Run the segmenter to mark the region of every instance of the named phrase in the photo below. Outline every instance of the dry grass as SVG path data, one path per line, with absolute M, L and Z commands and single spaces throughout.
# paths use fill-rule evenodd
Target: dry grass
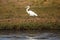
M 40 2 L 36 0 L 35 1 L 29 0 L 25 1 L 25 0 L 24 1 L 10 0 L 4 0 L 6 1 L 0 0 L 0 29 L 46 29 L 44 28 L 49 29 L 60 29 L 60 6 L 59 8 L 60 4 L 59 5 L 58 0 L 57 2 L 53 1 L 54 2 L 50 1 L 51 2 L 47 1 L 43 1 L 41 0 Z M 27 14 L 25 10 L 25 6 L 28 6 L 26 5 L 31 5 L 31 10 L 33 10 L 35 12 L 40 16 L 37 17 L 31 17 Z M 46 4 L 47 2 L 47 6 Z M 29 3 L 28 4 L 28 2 L 29 2 Z M 34 3 L 35 3 L 35 4 L 34 5 Z M 33 6 L 32 7 L 32 5 L 33 5 Z M 41 6 L 43 7 L 40 7 Z

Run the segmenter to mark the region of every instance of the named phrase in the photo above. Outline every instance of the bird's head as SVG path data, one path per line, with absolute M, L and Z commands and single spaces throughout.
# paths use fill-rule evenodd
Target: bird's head
M 26 8 L 30 8 L 30 6 L 26 6 Z

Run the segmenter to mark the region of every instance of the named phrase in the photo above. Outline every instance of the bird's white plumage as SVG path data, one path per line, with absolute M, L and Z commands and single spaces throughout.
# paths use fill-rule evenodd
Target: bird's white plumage
M 31 11 L 28 11 L 28 14 L 31 16 L 38 16 L 35 12 Z
M 27 6 L 26 12 L 31 16 L 38 16 L 36 13 L 30 10 L 29 11 L 30 6 Z

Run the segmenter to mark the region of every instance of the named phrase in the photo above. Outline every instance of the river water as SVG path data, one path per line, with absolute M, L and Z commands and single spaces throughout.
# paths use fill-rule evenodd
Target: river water
M 13 30 L 9 31 L 0 31 L 0 40 L 60 40 L 60 32 L 58 31 L 42 31 L 30 32 L 29 31 L 27 32 L 15 31 L 11 31 Z

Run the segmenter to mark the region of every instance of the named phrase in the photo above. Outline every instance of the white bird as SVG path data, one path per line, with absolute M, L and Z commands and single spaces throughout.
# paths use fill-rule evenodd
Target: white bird
M 30 6 L 27 6 L 26 12 L 31 16 L 38 16 L 36 13 L 30 10 L 29 11 Z

